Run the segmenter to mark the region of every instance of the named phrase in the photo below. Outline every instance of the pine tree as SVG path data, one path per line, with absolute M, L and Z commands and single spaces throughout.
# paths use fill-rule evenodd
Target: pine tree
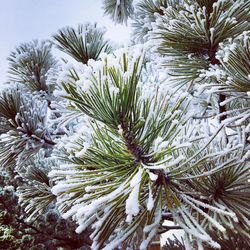
M 78 236 L 74 231 L 74 222 L 64 220 L 59 214 L 55 206 L 55 197 L 51 192 L 52 182 L 48 179 L 48 174 L 55 162 L 51 157 L 51 153 L 56 143 L 55 141 L 63 130 L 57 129 L 57 124 L 54 120 L 60 116 L 59 112 L 55 113 L 51 103 L 57 99 L 53 94 L 56 84 L 56 79 L 58 68 L 58 63 L 51 54 L 51 41 L 33 42 L 21 44 L 8 57 L 10 68 L 10 80 L 12 84 L 1 93 L 0 100 L 0 130 L 1 134 L 0 143 L 1 180 L 0 187 L 0 235 L 1 249 L 54 249 L 58 247 L 64 247 L 72 249 L 82 247 L 87 249 L 90 242 L 87 231 Z
M 250 2 L 246 0 L 171 0 L 121 1 L 105 0 L 103 4 L 104 12 L 118 23 L 126 23 L 130 19 L 133 29 L 132 46 L 112 51 L 110 44 L 103 37 L 104 33 L 95 24 L 62 29 L 52 37 L 56 46 L 77 61 L 71 64 L 65 60 L 61 70 L 56 74 L 57 82 L 50 91 L 41 84 L 46 77 L 35 78 L 31 70 L 47 74 L 48 68 L 43 71 L 38 70 L 34 58 L 29 61 L 28 66 L 16 66 L 10 56 L 11 71 L 18 75 L 16 81 L 26 88 L 34 78 L 38 98 L 33 98 L 34 92 L 20 94 L 20 88 L 3 93 L 1 99 L 1 139 L 2 149 L 0 153 L 2 164 L 16 171 L 26 182 L 18 187 L 19 201 L 33 219 L 40 213 L 46 213 L 48 206 L 55 205 L 63 218 L 70 222 L 70 217 L 77 223 L 76 232 L 81 233 L 91 227 L 92 249 L 147 249 L 156 235 L 174 229 L 182 229 L 184 233 L 183 240 L 168 239 L 165 248 L 170 249 L 249 249 L 250 245 L 250 188 L 249 183 L 250 121 L 250 49 Z M 41 152 L 47 154 L 43 167 L 36 167 Z M 37 106 L 50 110 L 55 117 L 48 123 L 44 116 L 47 112 Z M 44 65 L 56 66 L 56 62 L 48 55 Z M 27 47 L 27 53 L 40 56 Z M 11 238 L 11 227 L 9 231 L 7 239 Z M 35 164 L 27 163 L 29 157 Z M 48 48 L 41 45 L 41 52 Z

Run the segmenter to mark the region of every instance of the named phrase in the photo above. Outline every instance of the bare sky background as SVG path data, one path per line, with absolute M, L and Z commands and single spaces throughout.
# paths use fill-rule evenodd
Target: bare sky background
M 48 39 L 59 29 L 66 26 L 71 26 L 76 27 L 78 23 L 93 22 L 97 22 L 99 26 L 105 26 L 107 30 L 106 38 L 107 37 L 114 41 L 122 43 L 127 41 L 129 37 L 129 28 L 121 25 L 115 25 L 107 16 L 103 17 L 102 0 L 1 0 L 0 17 L 0 85 L 7 80 L 7 72 L 8 64 L 6 59 L 8 56 L 11 50 L 21 43 L 31 41 L 35 39 Z

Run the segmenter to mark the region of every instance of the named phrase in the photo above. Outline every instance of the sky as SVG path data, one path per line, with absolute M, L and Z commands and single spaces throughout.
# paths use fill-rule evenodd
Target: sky
M 107 30 L 106 36 L 116 42 L 123 43 L 128 40 L 130 31 L 129 27 L 114 24 L 108 17 L 103 15 L 102 4 L 102 0 L 1 0 L 0 17 L 0 84 L 4 83 L 7 79 L 8 63 L 6 59 L 12 50 L 21 43 L 31 41 L 35 39 L 41 40 L 44 39 L 48 39 L 60 28 L 67 26 L 77 27 L 78 24 L 88 22 L 96 22 L 100 27 L 105 26 Z

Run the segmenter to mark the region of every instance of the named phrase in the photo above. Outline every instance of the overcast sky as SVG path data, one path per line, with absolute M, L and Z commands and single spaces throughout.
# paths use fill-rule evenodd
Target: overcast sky
M 107 36 L 113 40 L 122 43 L 129 39 L 129 28 L 119 25 L 114 25 L 112 21 L 107 17 L 103 17 L 102 0 L 1 0 L 0 17 L 0 84 L 7 80 L 7 69 L 8 65 L 6 59 L 12 49 L 22 42 L 28 42 L 34 39 L 47 39 L 60 28 L 67 26 L 71 26 L 76 27 L 78 23 L 91 22 L 97 22 L 101 26 L 105 26 L 107 29 Z

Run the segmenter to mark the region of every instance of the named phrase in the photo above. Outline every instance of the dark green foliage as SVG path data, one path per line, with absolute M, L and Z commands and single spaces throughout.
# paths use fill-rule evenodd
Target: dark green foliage
M 46 165 L 46 170 L 35 166 L 30 165 L 23 176 L 27 182 L 26 184 L 20 186 L 17 190 L 19 194 L 19 202 L 22 206 L 26 207 L 25 212 L 29 214 L 34 218 L 40 214 L 46 211 L 47 207 L 55 200 L 55 196 L 51 192 L 51 188 L 52 184 L 49 179 L 47 174 L 49 169 Z M 33 205 L 29 206 L 31 199 Z
M 27 180 L 17 176 L 14 179 L 15 174 L 7 173 L 3 171 L 0 176 L 0 249 L 7 250 L 14 250 L 18 249 L 22 250 L 31 249 L 44 249 L 53 250 L 60 246 L 64 249 L 74 250 L 81 247 L 86 247 L 86 250 L 90 248 L 87 246 L 91 243 L 88 237 L 88 232 L 84 232 L 81 234 L 76 234 L 74 230 L 75 226 L 70 220 L 66 221 L 62 219 L 55 208 L 51 205 L 43 215 L 37 216 L 35 220 L 27 221 L 29 215 L 24 210 L 18 203 L 18 197 L 15 191 L 16 187 L 28 184 Z
M 57 48 L 73 57 L 75 60 L 84 64 L 87 64 L 89 59 L 97 60 L 102 52 L 108 53 L 112 50 L 107 40 L 104 39 L 105 30 L 98 28 L 97 29 L 97 25 L 85 24 L 87 25 L 79 25 L 77 29 L 72 28 L 70 27 L 64 28 L 58 31 L 53 37 L 57 46 Z
M 14 92 L 12 93 L 8 91 L 7 92 L 3 92 L 1 96 L 0 97 L 0 134 L 5 133 L 12 129 L 14 125 L 13 126 L 13 122 L 15 121 L 15 118 L 20 108 L 21 103 L 20 96 L 17 92 L 16 95 Z
M 133 74 L 129 77 L 127 86 L 123 83 L 128 79 L 122 79 L 122 73 L 116 71 L 115 68 L 108 68 L 108 64 L 104 65 L 104 74 L 108 77 L 103 87 L 101 84 L 102 79 L 95 79 L 92 83 L 94 87 L 89 94 L 85 92 L 78 88 L 76 84 L 62 83 L 66 91 L 69 95 L 68 98 L 73 101 L 78 108 L 89 116 L 95 119 L 99 120 L 108 125 L 116 129 L 121 122 L 121 119 L 125 119 L 125 117 L 120 117 L 121 114 L 128 117 L 133 116 L 130 112 L 135 110 L 136 105 L 138 105 L 139 92 L 136 94 L 136 90 L 140 75 L 140 68 L 138 68 L 139 60 L 134 66 L 133 70 Z M 110 78 L 112 82 L 112 86 L 121 92 L 124 97 L 123 99 L 118 96 L 110 94 L 110 88 L 108 78 Z M 123 63 L 124 71 L 125 73 L 127 70 L 128 59 L 124 53 Z M 127 120 L 126 122 L 139 122 L 137 121 L 131 121 Z M 79 79 L 76 74 L 75 80 Z M 106 101 L 107 105 L 103 105 Z M 134 114 L 136 118 L 139 116 Z

